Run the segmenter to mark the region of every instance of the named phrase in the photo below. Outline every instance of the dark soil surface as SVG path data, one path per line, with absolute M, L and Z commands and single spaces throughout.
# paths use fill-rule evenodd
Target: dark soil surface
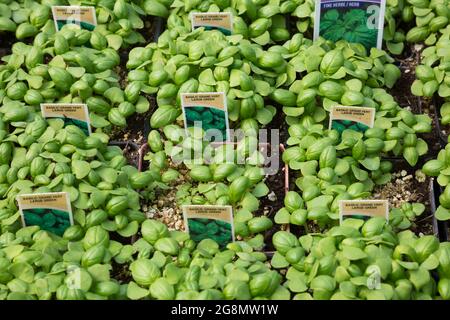
M 129 266 L 126 262 L 126 264 L 119 264 L 112 260 L 111 263 L 112 264 L 111 277 L 112 278 L 116 280 L 121 284 L 128 283 L 133 280 Z
M 158 17 L 148 16 L 144 22 L 145 27 L 139 31 L 147 42 L 145 43 L 156 42 L 160 34 L 164 31 L 165 21 L 164 19 Z
M 122 264 L 118 264 L 114 259 L 111 259 L 111 263 L 112 269 L 110 274 L 111 278 L 117 280 L 120 284 L 127 283 L 128 283 L 133 280 L 129 268 L 129 263 Z M 132 243 L 131 238 L 127 238 L 121 237 L 118 233 L 114 232 L 109 232 L 112 241 L 113 240 L 119 242 L 124 245 L 128 245 Z
M 14 33 L 6 32 L 0 32 L 0 59 L 4 56 L 9 55 L 11 52 L 12 45 L 17 41 Z
M 284 205 L 284 199 L 286 192 L 288 188 L 288 179 L 287 175 L 289 174 L 287 165 L 286 167 L 281 159 L 281 149 L 279 154 L 278 152 L 279 159 L 278 157 L 279 167 L 275 174 L 267 175 L 265 182 L 268 187 L 269 187 L 270 191 L 268 195 L 264 197 L 260 198 L 260 208 L 255 214 L 255 216 L 265 215 L 273 221 L 275 215 Z M 264 249 L 269 251 L 274 249 L 271 241 L 272 237 L 275 232 L 280 230 L 280 226 L 274 223 L 274 227 L 270 230 L 265 233 L 265 241 L 267 248 Z
M 150 107 L 148 111 L 142 114 L 135 113 L 127 119 L 127 124 L 126 128 L 114 128 L 110 134 L 111 138 L 111 141 L 117 141 L 122 143 L 126 143 L 124 152 L 130 164 L 138 167 L 139 160 L 140 156 L 138 148 L 146 142 L 149 131 L 149 120 L 156 107 L 155 97 L 149 95 L 145 95 L 150 104 Z M 126 67 L 129 51 L 134 47 L 144 46 L 148 43 L 157 40 L 162 29 L 163 23 L 162 19 L 148 16 L 144 22 L 145 27 L 139 31 L 143 36 L 146 41 L 146 44 L 138 44 L 132 47 L 120 49 L 119 53 L 120 57 L 120 64 L 113 70 L 119 75 L 119 83 L 121 88 L 125 89 L 128 83 L 127 80 L 128 71 Z
M 139 149 L 136 149 L 136 147 L 129 144 L 129 145 L 126 146 L 124 150 L 126 158 L 127 158 L 128 162 L 137 168 L 138 167 L 139 159 Z
M 423 176 L 415 176 L 416 168 L 412 168 L 404 161 L 394 161 L 394 167 L 397 171 L 393 173 L 393 178 L 391 182 L 383 186 L 380 186 L 375 189 L 373 193 L 373 199 L 387 199 L 391 208 L 401 207 L 402 203 L 421 203 L 425 205 L 425 212 L 413 222 L 410 230 L 418 234 L 423 234 L 428 235 L 433 234 L 437 234 L 437 226 L 434 220 L 434 213 L 432 209 L 431 199 L 431 187 L 430 178 Z
M 110 239 L 115 241 L 119 242 L 124 245 L 127 245 L 132 243 L 132 237 L 123 237 L 116 232 L 110 232 Z
M 131 141 L 111 141 L 110 144 L 113 145 L 119 146 L 124 152 L 124 154 L 127 159 L 129 164 L 134 166 L 138 169 L 138 165 L 140 156 L 139 151 L 140 145 Z
M 422 113 L 422 106 L 420 101 L 418 97 L 414 96 L 411 92 L 411 86 L 415 78 L 415 66 L 413 66 L 413 60 L 410 67 L 401 67 L 402 75 L 395 85 L 390 91 L 390 93 L 395 99 L 401 107 L 409 107 L 413 113 L 420 114 Z
M 119 141 L 131 141 L 137 144 L 141 145 L 146 142 L 147 136 L 149 132 L 149 124 L 150 118 L 156 108 L 155 96 L 145 95 L 150 104 L 149 110 L 142 114 L 135 113 L 128 118 L 127 119 L 127 126 L 123 129 L 115 127 L 111 133 L 111 139 Z M 121 60 L 120 65 L 115 68 L 115 72 L 118 74 L 119 78 L 120 87 L 124 90 L 128 84 L 127 79 L 128 71 L 126 67 L 126 63 L 128 59 L 128 49 L 121 50 L 120 56 Z
M 10 48 L 4 48 L 0 47 L 0 59 L 4 56 L 9 55 L 11 52 Z
M 111 134 L 111 140 L 128 141 L 126 140 L 132 141 L 138 144 L 143 144 L 146 140 L 147 136 L 149 132 L 149 124 L 150 118 L 156 108 L 155 96 L 145 95 L 150 104 L 149 110 L 143 114 L 139 114 L 135 113 L 127 119 L 127 124 L 126 128 L 121 129 L 116 127 Z M 125 89 L 127 85 L 127 79 L 128 71 L 126 68 L 126 62 L 128 58 L 127 52 L 121 54 L 121 61 L 120 65 L 116 67 L 115 71 L 119 76 L 119 81 L 121 89 Z
M 142 145 L 147 143 L 147 137 L 150 130 L 150 126 L 149 124 L 150 118 L 156 108 L 156 104 L 153 97 L 147 96 L 150 103 L 150 107 L 148 111 L 142 114 L 134 114 L 127 119 L 127 127 L 122 129 L 116 127 L 111 134 L 111 141 L 131 142 L 140 147 Z M 137 166 L 139 162 L 139 156 L 138 150 L 133 149 L 129 149 L 132 153 L 127 155 Z
M 144 133 L 144 127 L 146 122 L 148 122 L 152 111 L 149 110 L 148 112 L 141 114 L 136 113 L 131 116 L 127 119 L 127 126 L 123 129 L 115 127 L 110 134 L 111 136 L 111 140 L 120 141 L 130 141 L 135 143 L 139 145 L 142 145 L 146 139 Z
M 415 46 L 406 46 L 403 55 L 396 59 L 401 71 L 401 78 L 396 83 L 394 87 L 390 90 L 390 94 L 394 97 L 401 107 L 409 107 L 413 113 L 420 114 L 425 114 L 429 115 L 433 122 L 432 127 L 434 130 L 430 133 L 419 135 L 428 143 L 429 149 L 429 153 L 421 159 L 433 158 L 438 153 L 441 148 L 441 142 L 438 134 L 436 134 L 437 127 L 435 117 L 435 109 L 431 100 L 423 97 L 417 97 L 412 94 L 411 89 L 412 84 L 415 79 L 415 68 L 420 62 L 421 45 L 417 45 Z
M 278 156 L 278 169 L 275 174 L 268 175 L 265 181 L 270 190 L 269 195 L 260 199 L 260 210 L 255 214 L 256 216 L 265 215 L 273 220 L 275 215 L 284 205 L 284 199 L 286 191 L 289 189 L 289 172 L 288 168 L 281 159 L 282 149 L 286 146 L 286 142 L 289 136 L 287 131 L 288 127 L 285 121 L 285 116 L 282 111 L 281 106 L 277 106 L 277 113 L 271 123 L 266 128 L 268 131 L 269 143 L 270 141 L 270 130 L 275 129 L 279 130 L 279 143 L 283 145 L 278 154 L 272 154 L 273 157 Z M 271 240 L 274 233 L 280 230 L 282 226 L 278 225 L 274 223 L 274 225 L 270 230 L 265 233 L 265 240 L 266 246 L 265 251 L 272 251 L 274 248 Z
M 156 107 L 155 97 L 148 95 L 144 95 L 150 103 L 150 108 L 146 113 L 140 114 L 135 113 L 127 119 L 127 127 L 123 129 L 115 128 L 111 134 L 111 140 L 124 141 L 131 141 L 140 145 L 145 143 L 149 130 L 149 120 Z M 118 74 L 120 87 L 124 90 L 128 84 L 127 79 L 128 71 L 126 67 L 126 64 L 128 60 L 128 54 L 133 47 L 142 47 L 153 41 L 157 40 L 162 29 L 164 23 L 161 18 L 151 17 L 147 17 L 144 21 L 144 28 L 138 31 L 143 35 L 146 43 L 142 44 L 137 44 L 131 47 L 119 49 L 120 60 L 120 64 L 113 70 Z
M 419 101 L 418 97 L 414 96 L 411 91 L 411 86 L 415 78 L 415 70 L 416 66 L 420 63 L 420 58 L 421 46 L 406 46 L 404 51 L 401 56 L 397 57 L 396 62 L 401 71 L 401 76 L 396 83 L 394 87 L 390 90 L 390 94 L 394 96 L 395 100 L 398 102 L 401 107 L 410 107 L 412 112 L 419 114 L 422 113 L 420 101 Z
M 447 144 L 447 140 L 448 132 L 450 132 L 450 126 L 441 126 L 439 120 L 439 113 L 438 108 L 433 100 L 429 99 L 422 99 L 422 109 L 424 114 L 428 114 L 432 120 L 432 127 L 433 131 L 430 133 L 420 135 L 428 143 L 429 149 L 427 156 L 429 159 L 436 158 L 440 150 Z
M 289 31 L 291 35 L 291 36 L 297 33 L 300 33 L 296 25 L 299 20 L 297 17 L 293 16 L 287 16 L 286 22 L 287 26 L 287 28 Z M 310 28 L 303 33 L 304 37 L 308 39 L 313 39 L 313 27 L 314 26 L 310 25 Z

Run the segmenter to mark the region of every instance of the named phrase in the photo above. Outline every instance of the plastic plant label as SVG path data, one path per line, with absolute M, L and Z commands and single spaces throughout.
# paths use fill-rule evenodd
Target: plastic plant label
M 376 110 L 374 108 L 360 107 L 338 106 L 334 106 L 330 112 L 329 121 L 329 129 L 335 129 L 341 134 L 344 130 L 349 129 L 360 132 L 365 132 L 368 128 L 372 128 L 374 126 L 375 114 Z
M 55 25 L 56 30 L 59 31 L 64 25 L 69 24 L 74 24 L 78 25 L 83 29 L 93 31 L 97 25 L 96 12 L 94 6 L 52 6 L 52 12 L 53 18 Z
M 211 239 L 216 241 L 222 249 L 229 243 L 234 241 L 234 228 L 232 206 L 199 205 L 184 205 L 182 207 L 185 225 L 185 229 L 189 234 L 192 240 L 198 243 L 199 242 L 204 239 Z
M 184 119 L 186 134 L 189 135 L 191 130 L 197 128 L 201 128 L 204 132 L 204 139 L 208 141 L 217 142 L 229 141 L 230 137 L 226 95 L 222 92 L 217 92 L 213 93 L 181 93 L 181 101 Z
M 389 222 L 389 205 L 388 200 L 339 200 L 339 217 L 341 224 L 344 219 L 349 218 L 360 219 L 367 220 L 373 217 L 384 217 Z
M 191 20 L 192 30 L 195 30 L 197 28 L 203 27 L 207 30 L 211 30 L 215 29 L 220 31 L 226 35 L 231 35 L 233 30 L 233 15 L 229 12 L 194 12 L 190 14 Z
M 62 236 L 67 228 L 73 225 L 73 216 L 69 196 L 67 192 L 56 192 L 52 193 L 47 193 L 25 194 L 18 195 L 17 199 L 22 220 L 23 227 L 37 225 L 42 229 L 53 233 L 59 236 Z
M 53 103 L 49 103 L 47 104 L 41 104 L 41 110 L 43 117 L 48 119 L 55 118 L 61 119 L 64 121 L 64 125 L 74 125 L 80 128 L 87 136 L 91 134 L 91 130 L 89 114 L 88 109 L 86 104 L 75 104 Z
M 382 42 L 386 1 L 384 0 L 365 0 L 361 1 L 343 0 L 315 0 L 314 40 L 320 37 L 336 42 L 343 39 L 351 42 L 363 44 L 368 52 L 374 47 L 382 49 Z

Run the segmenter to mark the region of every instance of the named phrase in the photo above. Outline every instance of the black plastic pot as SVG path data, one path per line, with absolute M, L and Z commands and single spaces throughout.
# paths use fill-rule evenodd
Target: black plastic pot
M 148 94 L 147 99 L 149 101 L 150 107 L 149 109 L 152 115 L 157 108 L 156 95 L 149 95 Z M 150 118 L 149 118 L 145 120 L 143 130 L 144 140 L 147 141 L 148 134 L 149 134 L 151 130 L 150 123 Z
M 289 191 L 289 168 L 287 164 L 283 164 L 281 159 L 281 155 L 285 150 L 284 144 L 279 144 L 279 158 L 281 171 L 276 174 L 281 176 L 279 178 L 284 180 L 284 195 Z M 146 165 L 144 158 L 147 153 L 149 149 L 148 144 L 144 143 L 139 149 L 139 157 L 138 170 L 143 171 Z M 270 148 L 270 144 L 266 143 L 262 144 L 261 148 Z M 269 255 L 273 255 L 273 251 L 263 251 L 264 253 Z M 270 236 L 270 232 L 275 230 L 271 229 L 264 236 Z M 276 199 L 282 203 L 283 199 Z M 238 143 L 229 143 L 235 145 Z M 286 229 L 286 226 L 282 227 Z
M 441 240 L 439 241 L 446 241 L 447 237 L 445 234 L 442 234 L 442 227 L 440 222 L 435 218 L 434 214 L 437 208 L 436 201 L 440 195 L 436 193 L 436 185 L 439 187 L 435 181 L 435 179 L 431 178 L 428 185 L 427 192 L 429 196 L 430 209 L 431 215 L 432 213 L 431 220 L 433 234 Z M 393 162 L 395 168 L 400 168 L 404 165 L 407 165 L 406 160 L 402 159 L 402 160 L 391 158 L 385 158 L 382 160 L 389 160 Z M 420 169 L 426 161 L 436 158 L 433 156 L 428 157 L 424 157 L 416 166 L 412 167 L 413 171 Z M 419 220 L 421 219 L 419 216 Z
M 139 154 L 138 169 L 141 173 L 143 170 L 144 158 L 148 150 L 148 145 L 146 141 L 145 142 L 139 149 Z
M 419 217 L 418 220 L 424 219 L 429 220 L 431 225 L 432 233 L 442 241 L 446 241 L 447 237 L 446 233 L 443 233 L 443 230 L 446 230 L 446 227 L 436 220 L 434 213 L 437 207 L 435 199 L 438 199 L 439 194 L 436 195 L 435 192 L 436 188 L 433 183 L 434 179 L 430 179 L 430 180 L 427 186 L 423 186 L 423 193 L 428 194 L 429 206 L 429 210 L 430 214 L 425 217 Z M 412 167 L 407 164 L 406 160 L 402 158 L 390 158 L 386 157 L 381 160 L 387 160 L 393 163 L 393 166 L 396 173 L 404 169 L 410 174 L 414 174 L 414 172 L 422 167 L 422 162 L 426 162 L 429 158 L 425 158 L 421 161 L 416 166 Z M 291 231 L 289 225 L 284 225 L 284 230 Z M 296 234 L 296 236 L 300 236 L 302 234 Z M 391 210 L 394 207 L 390 207 Z
M 443 232 L 442 227 L 442 223 L 441 223 L 436 219 L 435 215 L 436 207 L 437 209 L 436 203 L 436 199 L 437 199 L 434 185 L 435 183 L 435 179 L 431 178 L 433 179 L 430 179 L 429 188 L 429 198 L 432 215 L 433 232 L 436 237 L 441 241 L 446 241 L 447 237 L 446 233 Z
M 159 37 L 163 32 L 164 31 L 166 22 L 165 19 L 164 19 L 160 17 L 155 17 L 154 22 L 154 29 L 155 27 L 154 37 L 152 40 L 153 42 L 157 42 Z
M 435 107 L 434 119 L 435 117 L 436 130 L 438 134 L 441 144 L 443 148 L 447 145 L 448 141 L 448 135 L 444 134 L 441 126 L 440 119 L 440 109 L 443 103 L 444 103 L 443 99 L 435 95 L 433 98 L 433 102 Z
M 432 181 L 430 189 L 430 199 L 433 216 L 434 221 L 436 221 L 437 233 L 437 235 L 440 241 L 443 242 L 449 241 L 449 226 L 448 221 L 438 221 L 434 216 L 434 214 L 438 206 L 440 205 L 439 200 L 439 196 L 442 194 L 443 190 L 441 186 L 437 183 L 436 179 L 432 179 Z

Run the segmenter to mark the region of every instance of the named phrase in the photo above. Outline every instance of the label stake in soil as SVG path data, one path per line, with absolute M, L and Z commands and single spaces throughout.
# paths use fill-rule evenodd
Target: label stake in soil
M 78 25 L 83 29 L 93 31 L 97 25 L 97 21 L 95 7 L 91 6 L 52 6 L 52 10 L 53 18 L 55 24 L 55 28 L 58 32 L 65 24 L 74 24 Z
M 389 223 L 389 204 L 387 200 L 339 200 L 339 215 L 340 223 L 342 223 L 344 219 L 349 218 L 360 219 L 367 220 L 372 217 L 384 217 Z
M 73 216 L 69 196 L 67 192 L 56 192 L 52 193 L 22 194 L 17 196 L 17 200 L 19 205 L 19 209 L 24 227 L 29 226 L 37 225 L 43 230 L 49 231 L 59 236 L 62 236 L 67 228 L 73 225 Z
M 365 132 L 368 128 L 372 128 L 374 124 L 376 109 L 372 108 L 362 107 L 336 106 L 331 109 L 329 117 L 329 130 L 334 129 L 341 133 L 345 130 L 349 129 L 360 132 Z
M 191 19 L 192 31 L 198 28 L 203 27 L 207 30 L 211 30 L 215 29 L 220 31 L 226 35 L 231 35 L 233 30 L 233 17 L 231 12 L 195 12 L 191 14 Z
M 205 133 L 205 139 L 210 141 L 221 142 L 230 140 L 228 115 L 226 95 L 222 92 L 215 92 L 211 93 L 181 93 L 181 101 L 184 118 L 184 123 L 186 131 L 186 135 L 190 135 L 191 130 L 195 130 L 197 128 L 201 128 Z
M 221 248 L 225 248 L 228 243 L 233 242 L 235 238 L 234 233 L 234 226 L 232 206 L 199 205 L 186 205 L 182 207 L 185 225 L 185 229 L 189 234 L 191 238 L 196 242 L 199 242 L 205 239 L 211 239 L 216 241 Z
M 89 114 L 88 109 L 86 104 L 78 104 L 72 103 L 68 104 L 56 103 L 47 103 L 45 104 L 41 104 L 41 111 L 44 118 L 49 119 L 62 119 L 64 122 L 64 126 L 70 125 L 74 125 L 78 127 L 88 136 L 91 134 L 91 130 Z
M 382 43 L 386 2 L 385 0 L 362 0 L 357 1 L 345 0 L 338 1 L 334 0 L 315 0 L 315 7 L 314 32 L 314 40 L 321 37 L 335 42 L 339 40 L 352 38 L 352 42 L 359 43 L 365 46 L 368 53 L 372 47 L 382 49 Z

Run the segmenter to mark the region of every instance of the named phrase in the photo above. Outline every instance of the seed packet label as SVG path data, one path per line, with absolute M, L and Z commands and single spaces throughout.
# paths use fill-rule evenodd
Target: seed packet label
M 22 194 L 17 196 L 17 198 L 23 226 L 30 226 L 37 225 L 42 229 L 53 233 L 59 236 L 62 236 L 67 228 L 73 225 L 73 218 L 69 195 L 67 192 L 56 192 L 52 193 Z
M 206 13 L 199 12 L 191 13 L 191 20 L 192 30 L 195 30 L 197 28 L 203 27 L 207 30 L 215 29 L 220 31 L 226 35 L 231 35 L 233 30 L 233 15 L 229 12 L 204 12 Z
M 335 129 L 340 133 L 347 129 L 351 129 L 355 131 L 361 132 L 365 132 L 368 128 L 372 128 L 374 126 L 375 114 L 376 110 L 374 108 L 360 107 L 336 106 L 332 108 L 330 114 L 329 129 Z
M 382 217 L 387 219 L 385 220 L 389 220 L 389 204 L 387 200 L 339 200 L 339 211 L 340 223 L 346 218 L 353 218 L 367 220 L 373 217 Z
M 381 49 L 383 36 L 384 18 L 386 4 L 386 0 L 365 0 L 361 1 L 343 0 L 315 0 L 315 7 L 314 40 L 320 37 L 336 42 L 343 39 L 351 42 L 360 43 L 366 48 L 368 52 L 374 47 Z
M 196 242 L 199 242 L 204 239 L 212 239 L 216 241 L 222 249 L 229 243 L 234 241 L 234 228 L 232 208 L 231 206 L 199 205 L 186 205 L 182 207 L 185 225 L 185 229 L 189 234 L 191 238 Z
M 52 6 L 52 12 L 53 18 L 55 25 L 56 30 L 59 31 L 64 25 L 69 24 L 74 24 L 78 25 L 82 28 L 90 31 L 94 30 L 97 24 L 96 14 L 94 6 Z
M 205 133 L 205 139 L 214 142 L 218 142 L 229 141 L 230 137 L 226 95 L 222 92 L 217 92 L 213 93 L 181 93 L 181 101 L 185 124 L 186 134 L 189 135 L 189 128 L 202 128 Z
M 50 103 L 48 104 L 41 104 L 41 110 L 43 117 L 49 119 L 54 118 L 52 119 L 58 118 L 63 120 L 65 126 L 70 124 L 79 127 L 86 135 L 90 135 L 91 133 L 90 121 L 88 109 L 86 104 L 68 104 Z

